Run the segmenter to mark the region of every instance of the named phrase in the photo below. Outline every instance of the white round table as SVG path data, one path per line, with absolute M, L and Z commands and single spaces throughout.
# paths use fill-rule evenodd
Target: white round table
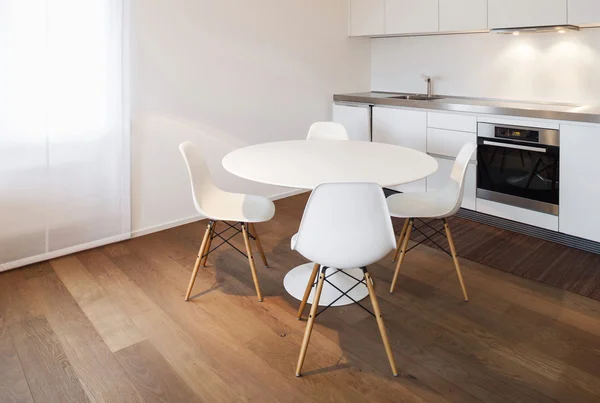
M 319 140 L 296 140 L 259 144 L 239 149 L 226 155 L 222 162 L 226 170 L 242 178 L 262 183 L 286 187 L 312 190 L 321 183 L 334 182 L 371 182 L 386 187 L 408 183 L 423 179 L 436 172 L 438 165 L 435 159 L 422 152 L 407 148 L 388 144 L 357 141 Z M 308 263 L 291 270 L 284 279 L 284 286 L 287 292 L 298 300 L 302 298 L 314 264 Z M 344 270 L 349 276 L 339 272 L 331 272 L 328 279 L 340 289 L 345 291 L 354 286 L 363 276 L 362 269 Z M 340 296 L 340 292 L 332 286 L 325 283 L 319 303 L 322 306 L 327 306 Z M 367 286 L 361 284 L 353 289 L 349 294 L 354 300 L 358 301 L 368 296 Z M 332 305 L 336 306 L 353 304 L 352 300 L 344 296 Z M 308 301 L 312 303 L 314 287 Z

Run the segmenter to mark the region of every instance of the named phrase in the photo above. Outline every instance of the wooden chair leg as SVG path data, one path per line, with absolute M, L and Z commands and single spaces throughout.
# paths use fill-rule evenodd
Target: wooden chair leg
M 193 288 L 198 271 L 205 251 L 208 239 L 213 227 L 214 223 L 211 221 L 208 225 L 203 238 L 194 267 L 185 297 L 185 301 L 189 301 L 190 296 Z
M 306 355 L 308 346 L 317 312 L 320 298 L 323 287 L 325 276 L 325 268 L 323 268 L 320 273 L 318 282 L 306 327 L 295 374 L 297 377 L 301 376 L 301 372 L 302 368 Z
M 305 292 L 298 311 L 297 315 L 297 319 L 300 320 L 302 316 L 304 310 L 309 296 L 319 269 L 320 265 L 316 263 L 315 263 L 309 280 L 305 290 Z
M 256 270 L 253 257 L 248 235 L 247 224 L 242 224 L 242 231 L 245 244 L 246 248 L 247 255 L 251 271 L 258 299 L 262 303 L 263 299 L 259 284 Z
M 464 297 L 465 301 L 468 302 L 468 296 L 465 284 L 463 278 L 455 247 L 451 233 L 448 223 L 446 219 L 443 220 L 446 235 L 455 267 L 460 284 Z
M 381 336 L 386 352 L 393 375 L 393 376 L 397 377 L 398 373 L 396 365 L 385 326 L 375 293 L 374 288 L 372 284 L 370 275 L 365 267 L 364 272 L 365 282 L 366 282 L 369 294 Z
M 249 228 L 252 234 L 255 238 L 257 247 L 262 260 L 265 267 L 269 267 L 263 248 L 257 232 L 253 223 L 249 223 Z
M 209 252 L 212 244 L 212 240 L 214 236 L 215 231 L 216 233 L 217 222 L 215 222 L 210 233 L 205 250 L 202 254 L 204 256 L 201 263 L 201 267 L 205 267 L 207 262 Z
M 405 257 L 408 248 L 408 244 L 412 230 L 414 218 L 408 219 L 408 224 L 407 228 L 402 244 L 400 256 L 397 262 L 393 278 L 390 289 L 390 293 L 393 293 L 399 276 L 401 266 Z
M 392 262 L 395 262 L 400 252 L 404 237 L 406 233 L 409 221 L 409 219 L 405 219 L 405 221 L 399 237 L 397 241 L 397 246 L 395 254 L 393 259 Z

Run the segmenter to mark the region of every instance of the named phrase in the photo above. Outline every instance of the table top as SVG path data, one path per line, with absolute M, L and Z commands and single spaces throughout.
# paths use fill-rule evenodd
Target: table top
M 313 189 L 321 183 L 338 182 L 364 182 L 377 183 L 383 187 L 388 187 L 412 182 L 425 178 L 438 170 L 437 161 L 425 153 L 408 148 L 389 144 L 358 141 L 322 140 L 294 140 L 253 145 L 233 151 L 224 157 L 222 163 L 226 170 L 242 178 L 262 183 L 292 188 Z

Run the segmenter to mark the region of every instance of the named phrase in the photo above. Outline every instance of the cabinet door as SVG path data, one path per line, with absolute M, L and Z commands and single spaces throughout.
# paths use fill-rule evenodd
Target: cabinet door
M 600 167 L 597 152 L 600 148 L 600 126 L 594 127 L 588 127 L 569 125 L 561 125 L 560 164 L 560 172 L 559 231 L 568 234 L 595 241 L 600 243 L 600 186 L 598 186 L 600 175 Z
M 403 146 L 424 152 L 426 151 L 427 113 L 423 111 L 380 107 L 373 107 L 373 141 L 378 142 Z M 394 187 L 394 189 L 404 192 L 422 192 L 426 191 L 426 179 L 419 181 Z
M 384 26 L 385 0 L 350 0 L 350 15 L 349 19 L 350 27 L 349 31 L 350 36 L 361 36 L 380 35 L 384 34 Z
M 518 27 L 539 26 L 562 24 L 567 24 L 567 0 L 488 0 L 488 16 L 489 28 L 501 28 Z
M 488 29 L 487 0 L 439 0 L 439 31 L 444 32 L 471 31 L 484 30 Z
M 438 32 L 439 28 L 438 21 L 438 0 L 386 0 L 385 5 L 385 34 L 402 34 L 417 33 Z
M 333 121 L 344 125 L 348 133 L 351 140 L 369 141 L 371 140 L 370 119 L 370 108 L 367 106 L 353 106 L 334 104 L 333 109 Z
M 568 0 L 568 23 L 575 25 L 600 26 L 600 0 Z

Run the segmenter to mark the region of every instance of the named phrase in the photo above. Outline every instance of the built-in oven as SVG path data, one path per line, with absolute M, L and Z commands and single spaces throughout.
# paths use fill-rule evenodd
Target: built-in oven
M 559 130 L 493 124 L 489 123 L 478 123 L 477 177 L 477 198 L 484 199 L 554 215 L 558 215 L 559 207 L 559 157 L 560 135 Z

